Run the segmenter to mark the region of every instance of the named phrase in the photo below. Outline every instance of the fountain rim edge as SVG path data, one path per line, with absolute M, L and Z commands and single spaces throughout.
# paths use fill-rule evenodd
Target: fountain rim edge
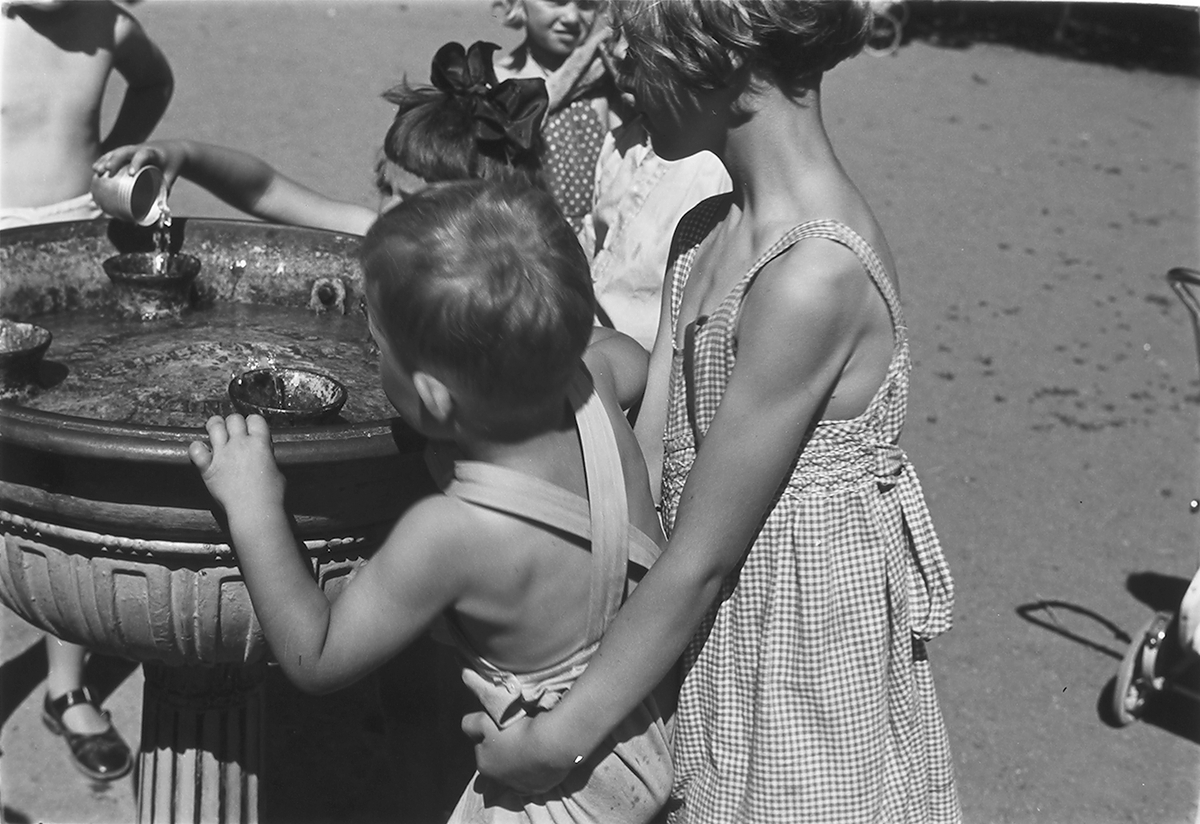
M 284 224 L 252 218 L 231 218 L 175 214 L 172 220 L 181 223 L 191 220 L 202 221 L 202 225 L 218 227 L 224 225 L 264 227 L 286 231 L 300 231 L 323 235 L 353 243 L 359 243 L 364 239 L 360 235 L 312 226 L 297 224 Z M 70 227 L 81 231 L 89 227 L 124 222 L 104 215 L 96 218 L 80 220 L 56 221 L 0 229 L 0 246 L 4 245 L 3 241 L 8 238 L 24 235 L 34 235 L 49 231 L 62 231 Z
M 191 441 L 206 441 L 207 436 L 202 426 L 194 428 L 120 424 L 0 403 L 0 445 L 28 446 L 64 456 L 91 457 L 111 456 L 116 452 L 154 463 L 190 464 L 187 449 Z M 397 417 L 360 423 L 288 427 L 272 430 L 272 438 L 276 459 L 280 464 L 388 456 L 402 453 L 394 439 L 396 426 L 406 426 Z

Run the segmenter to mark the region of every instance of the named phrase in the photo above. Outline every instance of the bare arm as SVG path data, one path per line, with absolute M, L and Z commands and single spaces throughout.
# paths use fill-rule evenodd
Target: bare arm
M 539 791 L 558 782 L 578 756 L 590 753 L 674 665 L 719 591 L 723 580 L 747 550 L 806 436 L 854 350 L 855 306 L 837 286 L 849 267 L 844 265 L 831 272 L 813 266 L 796 248 L 767 267 L 749 295 L 743 311 L 737 366 L 687 481 L 669 546 L 615 618 L 583 676 L 554 710 L 526 723 L 495 732 L 477 716 L 469 716 L 463 727 L 478 740 L 477 761 L 481 771 L 526 792 Z
M 102 153 L 122 145 L 142 142 L 150 136 L 165 112 L 173 94 L 174 78 L 167 58 L 148 36 L 138 21 L 122 9 L 116 8 L 113 63 L 114 68 L 127 82 L 127 90 L 109 133 L 99 148 Z
M 97 174 L 117 174 L 127 167 L 129 174 L 150 163 L 161 167 L 168 188 L 180 177 L 190 180 L 231 206 L 263 220 L 292 225 L 308 226 L 360 235 L 364 235 L 377 216 L 376 212 L 361 206 L 332 199 L 286 177 L 260 158 L 234 149 L 196 141 L 172 140 L 120 147 L 99 158 L 92 167 Z
M 421 502 L 409 511 L 366 565 L 362 567 L 332 606 L 322 592 L 297 544 L 283 506 L 284 481 L 271 454 L 270 434 L 262 417 L 233 415 L 226 419 L 215 417 L 206 422 L 212 448 L 196 441 L 188 450 L 211 493 L 227 514 L 230 533 L 254 608 L 273 652 L 288 678 L 303 690 L 318 693 L 333 691 L 358 680 L 402 650 L 444 609 L 458 599 L 463 578 L 456 565 L 464 556 L 447 536 L 446 513 L 424 509 Z M 427 502 L 435 509 L 448 502 L 435 497 Z
M 592 337 L 584 356 L 585 361 L 594 375 L 601 371 L 611 376 L 614 393 L 622 409 L 627 410 L 642 399 L 646 386 L 647 365 L 648 355 L 643 347 L 634 339 L 613 329 L 598 326 L 593 329 Z
M 674 345 L 671 311 L 672 284 L 668 278 L 662 290 L 658 329 L 649 361 L 644 399 L 636 421 L 635 432 L 646 461 L 650 482 L 650 488 L 657 504 L 661 496 L 663 437 L 667 414 L 669 384 Z

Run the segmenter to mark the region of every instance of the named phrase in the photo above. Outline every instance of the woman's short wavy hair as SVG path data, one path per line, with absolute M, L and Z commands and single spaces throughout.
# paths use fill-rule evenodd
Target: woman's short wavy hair
M 592 331 L 594 296 L 588 263 L 576 236 L 549 194 L 517 179 L 456 181 L 429 186 L 381 215 L 364 238 L 359 254 L 373 321 L 398 355 L 427 370 L 438 369 L 454 376 L 461 386 L 486 405 L 496 431 L 518 427 L 526 415 L 558 397 L 577 368 Z
M 771 79 L 783 90 L 798 89 L 862 49 L 869 32 L 871 13 L 867 0 L 622 0 L 610 6 L 614 24 L 625 39 L 630 59 L 636 67 L 638 87 L 665 90 L 710 90 L 728 87 L 742 66 Z

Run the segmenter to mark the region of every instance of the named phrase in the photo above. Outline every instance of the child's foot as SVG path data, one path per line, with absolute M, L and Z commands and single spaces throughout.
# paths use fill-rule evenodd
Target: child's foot
M 129 773 L 133 762 L 131 750 L 112 725 L 108 711 L 101 711 L 89 691 L 84 688 L 53 698 L 48 691 L 44 697 L 43 722 L 51 732 L 66 739 L 75 766 L 85 775 L 95 780 L 108 781 L 118 779 Z

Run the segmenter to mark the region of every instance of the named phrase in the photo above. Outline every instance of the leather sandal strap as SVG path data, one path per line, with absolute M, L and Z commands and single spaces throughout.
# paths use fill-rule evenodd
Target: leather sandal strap
M 61 718 L 62 714 L 72 707 L 81 704 L 90 704 L 98 707 L 89 687 L 83 687 L 66 693 L 48 702 L 51 711 L 57 716 Z

